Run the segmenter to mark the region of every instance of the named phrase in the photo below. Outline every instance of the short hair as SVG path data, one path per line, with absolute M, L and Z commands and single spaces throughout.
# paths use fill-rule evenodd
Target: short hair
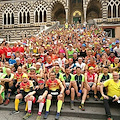
M 103 67 L 109 69 L 108 66 Z
M 54 73 L 55 75 L 57 74 L 53 71 L 49 74 Z
M 76 68 L 77 70 L 78 68 L 81 69 L 78 65 Z

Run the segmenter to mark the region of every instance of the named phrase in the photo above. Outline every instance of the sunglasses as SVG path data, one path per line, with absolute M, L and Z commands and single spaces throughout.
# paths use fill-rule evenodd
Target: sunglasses
M 43 85 L 45 83 L 40 83 L 37 85 Z

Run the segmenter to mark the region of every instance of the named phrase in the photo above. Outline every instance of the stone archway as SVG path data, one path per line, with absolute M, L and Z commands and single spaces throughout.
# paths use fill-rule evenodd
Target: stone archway
M 81 23 L 81 12 L 77 10 L 73 12 L 73 22 L 75 23 L 79 23 L 77 22 Z
M 61 2 L 56 2 L 52 10 L 52 15 L 51 13 L 52 21 L 60 21 L 61 25 L 62 24 L 66 21 L 66 16 L 65 9 L 63 5 L 64 4 L 59 3 Z
M 87 14 L 86 12 L 87 17 L 87 21 L 88 23 L 92 21 L 94 20 L 92 19 L 98 18 L 102 18 L 102 6 L 101 1 L 97 0 L 91 0 L 88 2 L 87 9 Z

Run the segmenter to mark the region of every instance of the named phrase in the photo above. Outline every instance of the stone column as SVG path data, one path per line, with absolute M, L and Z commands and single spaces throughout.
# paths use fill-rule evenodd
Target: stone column
M 47 9 L 47 14 L 46 12 L 47 16 L 47 26 L 51 26 L 51 8 L 49 6 Z
M 87 9 L 88 8 L 84 7 L 84 23 L 86 23 L 87 19 L 86 21 L 87 18 L 86 13 Z
M 108 5 L 107 7 L 107 2 L 103 1 L 102 4 L 102 14 L 103 22 L 107 22 L 108 14 L 108 10 L 107 9 Z
M 68 8 L 65 8 L 66 16 L 66 22 L 68 22 Z

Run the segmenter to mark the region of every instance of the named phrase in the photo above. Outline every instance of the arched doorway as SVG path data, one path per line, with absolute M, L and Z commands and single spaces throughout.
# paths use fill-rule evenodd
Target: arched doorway
M 79 23 L 77 22 L 81 23 L 81 12 L 79 11 L 75 11 L 73 14 L 73 23 Z
M 52 11 L 52 21 L 60 21 L 61 25 L 62 23 L 63 25 L 66 20 L 66 15 L 64 7 L 61 3 L 57 2 L 53 8 Z
M 88 23 L 92 20 L 96 18 L 102 18 L 102 6 L 100 2 L 101 1 L 94 0 L 90 0 L 89 4 L 88 2 L 87 11 L 87 21 Z

